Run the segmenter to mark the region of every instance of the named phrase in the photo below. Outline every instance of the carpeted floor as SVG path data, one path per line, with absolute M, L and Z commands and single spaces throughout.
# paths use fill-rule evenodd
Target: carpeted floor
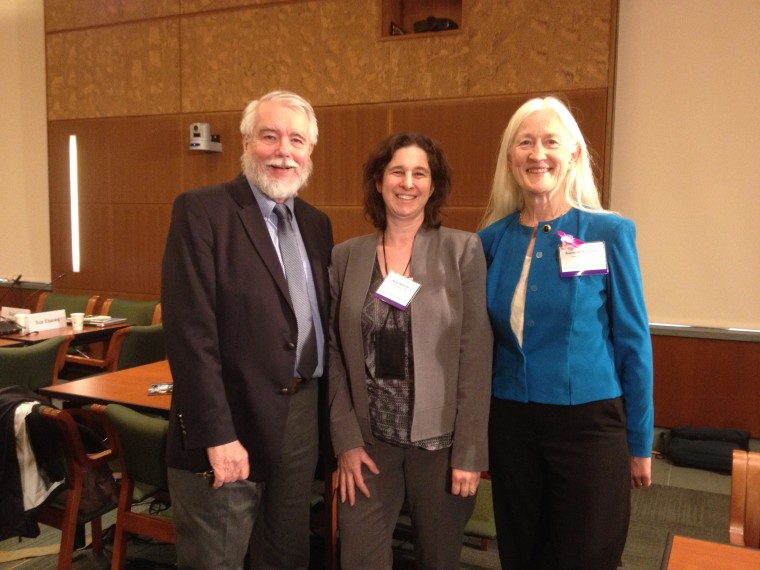
M 666 486 L 653 485 L 650 489 L 633 492 L 631 524 L 623 558 L 625 570 L 658 570 L 669 533 L 703 539 L 721 543 L 728 543 L 729 535 L 729 505 L 730 497 L 727 495 Z
M 624 570 L 658 570 L 668 535 L 673 533 L 720 542 L 728 543 L 728 518 L 729 496 L 667 486 L 655 485 L 649 489 L 633 492 L 632 515 L 628 540 L 623 558 Z M 131 570 L 149 570 L 171 567 L 174 552 L 171 546 L 134 541 L 130 544 L 128 552 L 131 560 L 128 566 Z M 481 551 L 473 541 L 463 547 L 461 568 L 469 570 L 500 568 L 495 544 L 491 543 L 488 551 Z M 0 542 L 0 560 L 14 550 L 33 548 L 55 547 L 59 539 L 59 531 L 42 526 L 43 533 L 36 539 L 19 541 L 12 539 Z M 49 554 L 23 560 L 0 562 L 0 570 L 40 570 L 56 568 L 57 554 Z M 97 559 L 88 548 L 75 553 L 74 568 L 78 570 L 95 570 L 109 568 L 110 556 Z M 406 570 L 414 567 L 408 542 L 401 536 L 396 549 L 396 568 Z M 321 570 L 324 552 L 321 541 L 315 538 L 313 552 L 313 570 Z M 106 518 L 104 527 L 109 526 L 114 520 Z

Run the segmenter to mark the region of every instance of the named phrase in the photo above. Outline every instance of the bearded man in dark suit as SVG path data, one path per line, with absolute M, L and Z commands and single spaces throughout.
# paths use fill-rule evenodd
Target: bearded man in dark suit
M 283 570 L 309 567 L 309 494 L 318 458 L 317 386 L 326 374 L 325 340 L 329 304 L 328 266 L 333 240 L 329 217 L 295 196 L 306 184 L 312 169 L 311 155 L 319 133 L 312 105 L 296 94 L 276 90 L 247 105 L 240 128 L 243 138 L 242 175 L 229 182 L 182 193 L 175 201 L 163 262 L 161 298 L 168 356 L 174 382 L 167 449 L 179 568 L 219 569 L 247 567 Z M 300 281 L 292 280 L 283 243 L 292 243 L 290 259 L 301 261 Z M 289 224 L 291 238 L 282 238 L 282 224 Z

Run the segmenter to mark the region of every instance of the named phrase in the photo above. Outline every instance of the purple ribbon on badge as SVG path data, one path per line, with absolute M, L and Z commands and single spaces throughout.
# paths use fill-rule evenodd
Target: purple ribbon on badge
M 560 238 L 562 244 L 568 245 L 574 248 L 579 246 L 583 244 L 583 241 L 571 235 L 564 232 L 558 230 L 556 233 Z

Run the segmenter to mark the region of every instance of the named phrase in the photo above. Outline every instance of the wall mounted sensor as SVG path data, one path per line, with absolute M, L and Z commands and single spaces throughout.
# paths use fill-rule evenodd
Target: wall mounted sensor
M 210 124 L 206 123 L 191 123 L 189 130 L 189 149 L 192 150 L 210 152 L 222 152 L 222 147 L 219 134 L 211 134 Z

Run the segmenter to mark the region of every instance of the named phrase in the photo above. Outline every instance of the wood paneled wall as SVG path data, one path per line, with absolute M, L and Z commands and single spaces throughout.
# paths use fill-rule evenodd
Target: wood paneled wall
M 151 2 L 80 0 L 45 0 L 47 61 L 49 167 L 52 274 L 68 273 L 55 287 L 62 292 L 154 298 L 160 290 L 160 263 L 173 198 L 186 189 L 230 179 L 239 172 L 240 140 L 238 125 L 242 108 L 252 98 L 272 89 L 290 89 L 308 98 L 316 108 L 321 136 L 314 154 L 315 172 L 302 196 L 331 215 L 337 241 L 372 230 L 362 215 L 360 183 L 361 167 L 370 149 L 386 134 L 400 130 L 420 130 L 440 140 L 454 168 L 454 189 L 445 223 L 474 231 L 488 197 L 500 136 L 512 111 L 532 94 L 556 93 L 566 96 L 574 106 L 592 147 L 597 151 L 601 183 L 607 181 L 617 0 L 567 0 L 539 3 L 528 0 L 461 0 L 461 29 L 443 34 L 411 34 L 398 39 L 381 37 L 382 0 L 158 0 Z M 81 273 L 70 272 L 68 172 L 68 136 L 74 134 L 78 141 L 81 223 Z M 188 128 L 193 122 L 207 122 L 222 139 L 223 154 L 188 151 Z M 443 11 L 460 0 L 440 0 Z
M 655 425 L 666 427 L 689 425 L 744 429 L 748 431 L 756 438 L 760 437 L 760 391 L 757 382 L 760 365 L 760 342 L 725 340 L 676 336 L 653 335 L 654 368 Z
M 51 121 L 49 131 L 51 222 L 53 275 L 68 270 L 70 262 L 68 172 L 68 135 L 76 135 L 79 150 L 81 273 L 68 275 L 57 288 L 62 291 L 138 297 L 156 296 L 160 288 L 160 262 L 174 197 L 186 189 L 230 179 L 238 174 L 241 149 L 238 112 L 89 120 Z M 333 221 L 336 242 L 373 230 L 362 216 L 361 168 L 371 148 L 387 134 L 403 130 L 423 131 L 438 140 L 446 151 L 453 168 L 454 189 L 446 212 L 445 225 L 476 231 L 488 197 L 500 139 L 508 117 L 526 98 L 526 94 L 470 99 L 316 108 L 321 136 L 313 157 L 315 168 L 312 179 L 302 196 L 328 213 Z M 600 149 L 599 163 L 604 163 L 607 90 L 598 89 L 565 94 L 579 116 L 592 148 Z M 189 124 L 207 121 L 222 138 L 223 153 L 204 153 L 187 150 Z
M 251 98 L 280 87 L 298 92 L 315 104 L 320 124 L 320 140 L 314 154 L 315 173 L 303 196 L 332 217 L 337 241 L 372 230 L 361 214 L 360 167 L 371 147 L 390 131 L 420 130 L 440 140 L 454 168 L 454 188 L 445 224 L 474 231 L 486 204 L 501 133 L 511 112 L 532 94 L 557 93 L 568 97 L 596 156 L 602 186 L 608 191 L 617 12 L 617 0 L 461 0 L 462 18 L 458 32 L 381 38 L 381 0 L 111 0 L 45 0 L 46 23 L 52 276 L 67 271 L 56 291 L 154 299 L 160 290 L 160 263 L 173 198 L 186 189 L 230 179 L 239 172 L 240 139 L 238 127 L 240 111 Z M 727 341 L 654 337 L 656 422 L 664 426 L 682 423 L 743 427 L 760 436 L 756 413 L 760 391 L 747 391 L 747 375 L 758 368 L 757 346 Z M 70 273 L 67 136 L 78 135 L 82 242 L 82 272 Z M 193 122 L 207 122 L 222 138 L 224 153 L 209 154 L 187 151 L 188 127 Z

